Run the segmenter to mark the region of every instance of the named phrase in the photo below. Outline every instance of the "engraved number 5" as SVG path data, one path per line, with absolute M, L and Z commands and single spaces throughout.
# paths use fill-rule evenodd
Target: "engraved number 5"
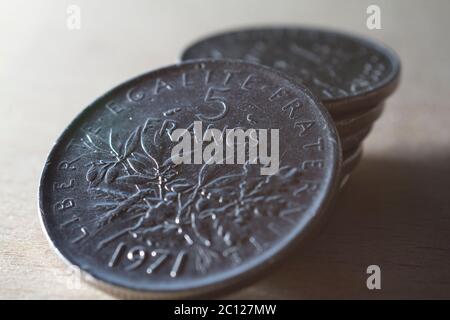
M 220 119 L 224 117 L 228 111 L 228 107 L 225 101 L 225 98 L 221 96 L 215 95 L 216 92 L 226 92 L 230 90 L 229 88 L 220 88 L 210 87 L 207 91 L 204 101 L 214 103 L 219 105 L 222 110 L 221 111 L 221 112 L 216 115 L 212 116 L 206 116 L 200 113 L 195 115 L 201 120 L 208 121 L 215 121 Z

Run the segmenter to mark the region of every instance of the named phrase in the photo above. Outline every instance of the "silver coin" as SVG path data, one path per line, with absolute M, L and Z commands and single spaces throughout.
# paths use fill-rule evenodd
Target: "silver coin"
M 196 42 L 187 48 L 181 55 L 182 61 L 199 58 L 212 58 L 219 59 L 226 58 L 246 60 L 272 67 L 286 73 L 309 88 L 314 94 L 318 96 L 333 115 L 346 113 L 361 109 L 365 106 L 377 104 L 393 92 L 398 84 L 400 72 L 400 61 L 397 55 L 390 49 L 376 42 L 352 35 L 325 29 L 285 27 L 245 29 L 217 34 Z
M 103 288 L 145 297 L 190 297 L 239 287 L 258 276 L 299 244 L 323 215 L 337 187 L 341 157 L 337 133 L 330 117 L 320 102 L 306 89 L 280 73 L 259 65 L 233 61 L 212 61 L 204 60 L 172 66 L 151 72 L 121 84 L 88 106 L 65 130 L 50 153 L 42 175 L 39 192 L 41 218 L 50 241 L 66 262 L 77 267 Z M 175 164 L 170 155 L 174 144 L 171 138 L 176 129 L 189 129 L 197 121 L 201 121 L 204 128 L 213 128 L 225 133 L 226 129 L 279 129 L 279 171 L 272 175 L 261 175 L 262 165 L 246 162 L 239 164 Z

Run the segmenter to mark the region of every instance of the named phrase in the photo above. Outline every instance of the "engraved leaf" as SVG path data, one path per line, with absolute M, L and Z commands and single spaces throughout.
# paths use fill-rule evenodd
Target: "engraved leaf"
M 171 165 L 175 166 L 177 165 L 173 164 L 172 157 L 167 158 L 165 161 L 164 161 L 162 166 L 166 166 Z M 189 152 L 192 153 L 192 152 L 193 151 Z M 185 153 L 188 154 L 190 153 Z
M 89 182 L 91 186 L 95 186 L 99 184 L 105 176 L 107 169 L 110 164 L 111 163 L 108 163 L 104 164 L 92 164 L 87 173 L 86 174 L 86 178 L 88 182 Z
M 92 165 L 88 170 L 86 174 L 86 179 L 89 183 L 90 182 L 94 181 L 98 174 L 98 168 L 96 166 Z
M 138 160 L 134 158 L 131 158 L 127 160 L 131 168 L 136 172 L 140 174 L 145 174 L 146 172 L 146 170 L 148 170 L 152 167 L 148 167 L 145 163 Z
M 104 141 L 99 135 L 92 133 L 88 133 L 85 135 L 87 141 L 94 149 L 98 151 L 109 152 L 109 144 Z
M 120 171 L 118 167 L 117 169 L 117 164 L 114 164 L 113 166 L 108 169 L 106 173 L 105 180 L 108 183 L 112 183 L 118 176 Z
M 164 130 L 164 124 L 160 119 L 148 118 L 141 132 L 141 144 L 142 148 L 146 154 L 155 164 L 157 168 L 161 167 L 164 157 L 164 152 L 168 152 L 167 144 L 169 137 L 167 130 Z
M 93 188 L 91 191 L 94 195 L 96 199 L 105 199 L 120 200 L 124 200 L 127 198 L 126 194 L 116 190 L 107 189 L 103 188 Z
M 192 187 L 193 185 L 183 178 L 179 178 L 181 179 L 176 179 L 166 184 L 166 189 L 176 193 L 182 192 Z
M 154 162 L 145 155 L 139 152 L 134 152 L 131 159 L 134 159 L 142 163 L 147 167 L 149 168 L 153 168 L 154 164 Z
M 205 185 L 205 187 L 209 187 L 220 188 L 225 187 L 230 184 L 238 183 L 242 179 L 243 175 L 244 174 L 239 173 L 239 174 L 226 175 L 219 177 L 216 178 L 212 180 Z
M 198 185 L 201 186 L 203 185 L 208 172 L 208 165 L 206 164 L 204 164 L 201 168 L 198 174 Z
M 130 155 L 136 148 L 139 142 L 139 141 L 141 126 L 138 126 L 131 134 L 126 141 L 124 145 L 123 157 L 126 157 Z
M 98 185 L 103 179 L 104 178 L 107 171 L 108 165 L 105 165 L 99 169 L 99 173 L 96 178 L 91 184 L 94 186 Z
M 113 144 L 113 132 L 112 127 L 109 132 L 108 141 L 110 149 L 114 154 L 114 155 L 118 156 L 119 155 L 116 149 Z
M 207 208 L 208 204 L 208 201 L 206 199 L 202 198 L 200 198 L 200 200 L 199 198 L 195 204 L 195 207 L 197 211 L 201 211 Z
M 167 201 L 175 201 L 177 199 L 178 195 L 178 193 L 174 192 L 169 192 L 165 194 L 164 200 Z
M 124 176 L 117 178 L 117 182 L 125 183 L 130 184 L 142 185 L 145 184 L 150 183 L 157 180 L 156 179 L 155 177 L 144 176 L 136 175 L 130 175 L 128 176 Z
M 97 210 L 110 210 L 116 207 L 116 204 L 112 204 L 102 203 L 101 204 L 97 204 L 93 207 Z

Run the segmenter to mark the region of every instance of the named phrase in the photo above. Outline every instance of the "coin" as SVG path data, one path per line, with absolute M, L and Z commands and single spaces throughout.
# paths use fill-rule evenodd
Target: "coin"
M 362 146 L 358 146 L 355 148 L 351 149 L 348 151 L 344 152 L 343 157 L 343 163 L 341 173 L 342 176 L 340 180 L 340 187 L 338 188 L 342 189 L 345 186 L 349 179 L 353 171 L 358 165 L 362 158 L 363 153 L 363 149 Z
M 384 107 L 384 103 L 380 104 L 357 113 L 334 119 L 338 132 L 340 136 L 347 136 L 355 133 L 373 124 L 381 115 L 383 111 Z
M 364 128 L 353 134 L 346 136 L 341 136 L 341 142 L 344 153 L 347 153 L 348 150 L 351 150 L 356 148 L 361 144 L 371 131 L 372 127 L 372 125 L 369 126 Z
M 122 84 L 107 93 L 88 106 L 64 131 L 51 151 L 42 174 L 39 191 L 40 215 L 46 232 L 53 246 L 64 260 L 87 275 L 87 280 L 115 292 L 142 297 L 187 297 L 217 293 L 239 287 L 258 276 L 300 243 L 322 217 L 338 186 L 341 156 L 338 136 L 331 119 L 321 103 L 305 88 L 281 73 L 259 65 L 234 61 L 215 61 L 203 60 L 176 65 L 150 72 Z M 279 170 L 273 175 L 262 175 L 263 164 L 246 161 L 239 164 L 175 163 L 171 153 L 176 144 L 173 139 L 178 129 L 190 133 L 194 126 L 194 138 L 185 140 L 191 143 L 201 143 L 205 137 L 195 135 L 199 120 L 203 129 L 228 134 L 227 129 L 258 129 L 258 138 L 265 129 L 271 132 L 270 151 L 279 142 Z
M 347 153 L 343 162 L 342 169 L 342 175 L 344 176 L 348 175 L 356 168 L 360 161 L 362 157 L 363 153 L 363 148 L 360 146 L 356 148 L 352 150 L 351 150 Z
M 344 187 L 347 183 L 350 177 L 350 174 L 346 174 L 344 175 L 343 175 L 340 181 L 339 190 L 340 188 L 340 190 L 344 188 Z
M 288 74 L 307 87 L 321 99 L 330 112 L 334 115 L 352 112 L 364 106 L 377 104 L 394 91 L 398 83 L 400 71 L 400 62 L 398 56 L 390 49 L 378 43 L 349 34 L 322 29 L 304 28 L 287 28 L 279 27 L 242 30 L 218 34 L 199 41 L 193 44 L 182 53 L 181 60 L 209 57 L 219 59 L 224 58 L 241 59 L 258 63 L 272 67 Z

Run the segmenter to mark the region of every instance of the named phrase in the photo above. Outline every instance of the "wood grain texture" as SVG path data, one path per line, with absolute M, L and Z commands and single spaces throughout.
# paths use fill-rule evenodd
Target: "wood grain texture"
M 40 173 L 51 145 L 69 122 L 82 108 L 111 87 L 131 77 L 157 67 L 173 63 L 185 45 L 211 32 L 247 25 L 294 23 L 321 25 L 359 33 L 385 42 L 399 53 L 403 66 L 402 81 L 398 92 L 388 100 L 385 110 L 366 143 L 363 161 L 346 185 L 320 234 L 266 278 L 227 297 L 272 299 L 289 298 L 450 298 L 450 109 L 447 104 L 450 99 L 450 44 L 448 38 L 450 2 L 446 1 L 346 1 L 345 5 L 332 1 L 232 1 L 183 1 L 167 3 L 163 1 L 137 1 L 126 5 L 119 1 L 73 1 L 81 7 L 82 25 L 80 31 L 69 31 L 66 26 L 66 9 L 69 2 L 59 1 L 0 2 L 0 145 L 0 298 L 51 299 L 107 299 L 111 296 L 76 280 L 50 248 L 40 227 L 37 214 L 37 189 Z M 382 10 L 382 30 L 370 31 L 365 28 L 366 7 L 377 2 Z M 370 292 L 366 287 L 366 267 L 372 264 L 380 265 L 382 272 L 382 290 Z

